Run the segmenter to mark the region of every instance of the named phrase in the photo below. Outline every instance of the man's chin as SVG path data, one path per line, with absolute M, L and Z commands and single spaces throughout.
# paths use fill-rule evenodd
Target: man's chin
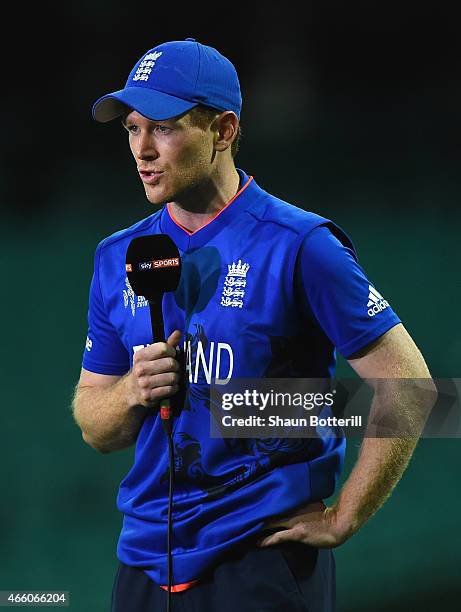
M 163 205 L 170 201 L 170 199 L 166 193 L 151 189 L 145 188 L 145 193 L 147 200 L 153 205 L 158 206 Z

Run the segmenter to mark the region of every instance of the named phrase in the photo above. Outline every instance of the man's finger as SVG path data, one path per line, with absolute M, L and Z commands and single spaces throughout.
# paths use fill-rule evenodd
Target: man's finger
M 258 545 L 262 547 L 274 545 L 285 542 L 290 541 L 297 541 L 300 539 L 299 530 L 291 529 L 286 529 L 271 535 L 263 539 L 258 542 Z

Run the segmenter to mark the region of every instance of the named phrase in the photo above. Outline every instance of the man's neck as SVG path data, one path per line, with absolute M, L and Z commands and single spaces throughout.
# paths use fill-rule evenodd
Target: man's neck
M 236 194 L 239 189 L 240 178 L 235 168 L 230 171 L 212 178 L 207 184 L 197 189 L 192 198 L 188 198 L 187 202 L 181 200 L 170 203 L 170 210 L 176 221 L 183 227 L 190 232 L 194 232 L 204 226 L 216 216 Z

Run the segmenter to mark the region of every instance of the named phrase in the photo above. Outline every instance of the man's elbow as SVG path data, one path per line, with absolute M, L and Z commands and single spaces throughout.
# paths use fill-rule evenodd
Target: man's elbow
M 413 425 L 417 433 L 421 435 L 432 411 L 436 403 L 438 395 L 438 390 L 432 378 L 419 378 L 411 381 L 409 388 L 409 395 L 411 399 L 411 403 L 413 420 Z
M 428 400 L 430 404 L 430 409 L 432 409 L 435 405 L 437 401 L 438 397 L 438 390 L 436 385 L 433 379 L 431 378 L 427 380 Z
M 91 447 L 102 454 L 107 454 L 115 450 L 116 450 L 101 442 L 92 437 L 83 431 L 82 432 L 82 437 L 85 442 Z
M 421 379 L 415 379 L 415 382 L 412 395 L 413 399 L 414 412 L 413 410 L 415 428 L 419 435 L 422 435 L 425 427 L 433 409 L 436 404 L 438 396 L 438 390 L 432 378 Z
M 384 431 L 392 437 L 420 437 L 423 431 L 432 410 L 436 404 L 438 393 L 437 388 L 432 378 L 424 378 L 379 379 L 375 388 L 375 392 L 378 399 L 373 420 L 383 429 L 380 435 L 384 435 Z
M 102 454 L 107 454 L 115 451 L 122 450 L 131 446 L 135 443 L 136 439 L 135 437 L 127 435 L 123 436 L 119 435 L 115 438 L 108 439 L 106 438 L 103 439 L 92 436 L 82 430 L 82 438 L 92 448 Z
M 415 404 L 420 406 L 423 413 L 429 414 L 437 401 L 438 391 L 435 383 L 432 378 L 425 378 L 424 377 L 407 380 L 403 383 L 404 387 L 407 385 L 409 392 L 413 397 Z

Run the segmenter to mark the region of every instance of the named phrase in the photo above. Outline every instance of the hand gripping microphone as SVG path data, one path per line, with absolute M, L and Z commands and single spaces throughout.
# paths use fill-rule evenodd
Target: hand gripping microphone
M 162 306 L 162 301 L 164 293 L 176 290 L 179 284 L 181 273 L 181 261 L 179 251 L 176 245 L 170 237 L 164 234 L 136 237 L 129 244 L 126 255 L 126 271 L 129 282 L 135 294 L 144 296 L 149 304 L 153 342 L 161 342 L 166 340 L 165 336 Z M 172 438 L 172 425 L 173 417 L 169 399 L 163 399 L 160 403 L 160 416 L 168 439 L 169 457 L 169 492 L 168 515 L 168 588 L 167 611 L 171 611 L 172 561 L 171 547 L 172 525 L 172 500 L 174 468 L 174 452 Z

